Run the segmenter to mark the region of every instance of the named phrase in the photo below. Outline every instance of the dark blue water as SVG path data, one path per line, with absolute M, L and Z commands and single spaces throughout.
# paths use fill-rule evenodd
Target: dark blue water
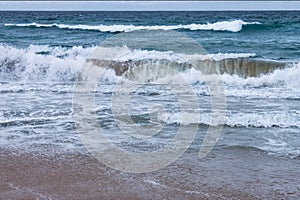
M 299 57 L 300 16 L 298 11 L 250 12 L 241 11 L 239 12 L 79 12 L 75 12 L 0 12 L 0 43 L 25 48 L 32 44 L 37 45 L 62 46 L 64 47 L 81 46 L 94 46 L 104 39 L 114 34 L 97 30 L 87 30 L 89 26 L 93 26 L 106 25 L 111 26 L 109 30 L 118 32 L 119 28 L 114 28 L 113 25 L 155 26 L 167 26 L 180 25 L 203 24 L 239 20 L 246 22 L 258 22 L 261 24 L 253 24 L 243 25 L 240 31 L 234 32 L 226 31 L 177 29 L 182 32 L 193 38 L 197 41 L 210 53 L 254 53 L 259 57 L 270 59 L 283 60 L 297 60 Z M 57 27 L 41 27 L 31 26 L 27 27 L 5 26 L 3 24 L 29 24 L 32 23 L 43 24 L 84 25 L 88 27 L 81 29 L 61 29 Z M 223 24 L 222 26 L 226 29 L 230 28 L 229 25 Z M 233 24 L 232 26 L 238 26 Z

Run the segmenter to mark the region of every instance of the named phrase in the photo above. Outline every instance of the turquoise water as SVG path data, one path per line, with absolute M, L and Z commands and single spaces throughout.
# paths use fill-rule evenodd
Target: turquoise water
M 255 53 L 257 57 L 262 58 L 280 60 L 294 60 L 298 61 L 300 52 L 299 33 L 300 35 L 300 19 L 298 11 L 250 12 L 241 11 L 243 12 L 0 12 L 0 43 L 3 45 L 9 45 L 17 47 L 25 48 L 31 45 L 44 45 L 64 47 L 80 46 L 87 47 L 98 45 L 103 40 L 108 37 L 121 31 L 121 29 L 113 25 L 154 26 L 166 26 L 198 24 L 202 24 L 240 20 L 247 22 L 258 22 L 261 24 L 244 24 L 237 32 L 226 31 L 228 29 L 239 28 L 238 24 L 229 25 L 224 23 L 220 25 L 225 31 L 178 29 L 180 31 L 199 42 L 209 53 Z M 70 26 L 79 25 L 86 26 L 79 29 L 58 28 L 57 26 L 47 27 L 38 27 L 34 25 L 23 27 L 18 27 L 13 25 L 20 24 L 30 24 L 33 23 L 48 25 L 54 24 Z M 101 25 L 108 26 L 107 32 L 96 30 Z M 5 26 L 5 24 L 14 24 L 11 26 Z

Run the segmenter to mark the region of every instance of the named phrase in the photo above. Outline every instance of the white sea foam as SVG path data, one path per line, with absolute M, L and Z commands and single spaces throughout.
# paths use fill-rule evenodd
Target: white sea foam
M 291 63 L 282 69 L 278 69 L 273 72 L 269 74 L 263 74 L 257 77 L 252 77 L 244 78 L 237 75 L 222 74 L 220 75 L 204 75 L 199 71 L 192 68 L 180 73 L 180 75 L 186 79 L 189 84 L 194 85 L 200 84 L 205 85 L 207 80 L 215 80 L 216 76 L 220 76 L 225 88 L 225 92 L 227 96 L 239 97 L 248 98 L 273 98 L 296 99 L 300 99 L 300 87 L 299 89 L 300 81 L 299 77 L 300 73 L 300 63 Z M 176 77 L 165 77 L 170 79 L 170 82 L 176 82 Z M 208 94 L 207 91 L 199 91 L 199 94 L 203 92 Z
M 85 48 L 78 46 L 73 47 L 69 49 L 60 47 L 38 46 L 32 45 L 25 49 L 16 48 L 9 46 L 0 46 L 0 62 L 2 70 L 1 71 L 0 76 L 2 80 L 8 79 L 14 79 L 26 81 L 35 80 L 46 80 L 50 81 L 55 80 L 69 80 L 73 79 L 80 68 L 84 64 L 86 56 L 93 48 Z
M 289 135 L 286 135 L 285 138 L 279 138 L 275 136 L 272 137 L 274 138 L 263 138 L 267 140 L 267 141 L 263 147 L 258 147 L 261 149 L 268 152 L 269 154 L 277 156 L 288 156 L 292 158 L 296 158 L 299 157 L 300 153 L 300 148 L 299 150 L 298 146 L 294 146 L 290 145 L 291 141 L 294 141 L 298 139 Z
M 50 47 L 46 45 L 31 45 L 27 48 L 23 49 L 10 46 L 6 46 L 0 45 L 0 62 L 2 70 L 1 69 L 0 76 L 2 81 L 7 78 L 16 78 L 22 80 L 72 80 L 76 75 L 88 56 L 96 47 L 92 47 L 84 48 L 80 46 L 75 46 L 71 48 L 57 47 Z M 188 55 L 180 54 L 176 54 L 172 51 L 167 52 L 140 50 L 130 50 L 126 47 L 122 47 L 126 53 L 117 57 L 112 59 L 117 61 L 140 60 L 154 59 L 155 60 L 165 59 L 171 61 L 181 63 L 186 61 Z M 223 54 L 220 53 L 216 54 L 203 55 L 201 54 L 195 55 L 189 55 L 194 59 L 202 60 L 209 59 L 222 59 L 254 56 L 256 54 L 232 53 L 227 53 Z
M 180 124 L 185 125 L 196 124 L 200 124 L 213 126 L 224 125 L 232 127 L 256 127 L 260 128 L 279 127 L 284 128 L 291 127 L 295 127 L 300 128 L 299 114 L 295 113 L 293 114 L 284 112 L 286 111 L 278 112 L 265 112 L 259 113 L 255 112 L 251 113 L 234 113 L 228 112 L 226 115 L 224 124 L 214 124 L 212 121 L 211 114 L 207 112 L 201 111 L 199 120 L 196 116 L 197 112 L 188 112 L 183 113 L 177 112 L 168 114 L 167 119 L 165 115 L 157 118 L 162 122 L 166 122 L 168 124 Z
M 283 69 L 279 69 L 269 74 L 263 75 L 259 77 L 254 77 L 242 78 L 235 75 L 233 76 L 224 73 L 221 77 L 227 87 L 227 95 L 232 96 L 249 97 L 249 96 L 253 97 L 282 98 L 300 98 L 300 87 L 299 89 L 300 81 L 299 77 L 300 73 L 300 63 L 294 63 Z
M 170 30 L 185 29 L 194 31 L 197 30 L 204 30 L 223 31 L 238 32 L 242 30 L 242 25 L 255 24 L 261 24 L 258 22 L 246 22 L 242 20 L 235 20 L 233 21 L 225 21 L 212 23 L 202 24 L 175 25 L 159 25 L 147 26 L 125 25 L 81 25 L 83 24 L 73 25 L 59 24 L 55 23 L 51 24 L 42 24 L 33 22 L 33 23 L 16 24 L 12 24 L 6 23 L 5 26 L 9 26 L 30 27 L 28 26 L 37 27 L 55 27 L 64 29 L 68 29 L 91 30 L 97 30 L 103 32 L 127 32 L 139 30 Z

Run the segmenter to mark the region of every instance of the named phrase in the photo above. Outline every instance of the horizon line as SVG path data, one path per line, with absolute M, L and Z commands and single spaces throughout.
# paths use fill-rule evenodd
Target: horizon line
M 259 1 L 253 0 L 247 1 L 226 1 L 222 0 L 212 1 L 153 1 L 84 1 L 0 1 L 0 10 L 3 11 L 296 11 L 300 10 L 300 1 Z
M 297 9 L 234 9 L 230 10 L 224 9 L 220 9 L 212 10 L 214 9 L 192 10 L 187 10 L 189 9 L 184 10 L 180 10 L 176 9 L 172 10 L 173 9 L 165 10 L 138 10 L 140 9 L 134 10 L 136 9 L 128 10 L 97 10 L 83 9 L 79 10 L 75 9 L 69 10 L 63 10 L 57 9 L 58 10 L 53 9 L 45 10 L 32 9 L 34 10 L 24 9 L 15 9 L 17 10 L 9 9 L 5 9 L 1 10 L 0 8 L 0 12 L 7 11 L 45 11 L 49 12 L 53 11 L 55 12 L 59 11 L 64 12 L 69 11 L 67 12 L 74 11 L 83 11 L 81 12 L 87 11 L 87 12 L 91 11 L 95 11 L 114 12 L 133 12 L 131 11 L 138 12 L 145 12 L 143 11 L 150 12 L 160 12 L 173 11 L 180 12 L 180 11 L 184 12 L 189 11 L 193 12 L 206 11 L 300 11 L 300 8 L 295 8 Z

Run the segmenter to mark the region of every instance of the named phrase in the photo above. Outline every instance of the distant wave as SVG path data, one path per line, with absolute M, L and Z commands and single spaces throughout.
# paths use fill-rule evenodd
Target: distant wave
M 225 21 L 213 23 L 201 24 L 176 25 L 161 25 L 147 26 L 125 25 L 81 25 L 83 24 L 76 25 L 56 24 L 58 23 L 47 24 L 43 24 L 32 22 L 34 23 L 16 24 L 4 24 L 4 26 L 30 27 L 36 27 L 40 28 L 40 27 L 44 28 L 55 27 L 63 29 L 68 29 L 91 30 L 97 30 L 103 32 L 129 32 L 139 30 L 172 30 L 185 29 L 193 31 L 200 30 L 224 31 L 237 32 L 241 31 L 243 25 L 256 24 L 261 24 L 258 22 L 246 22 L 242 20 L 236 20 L 232 21 Z

